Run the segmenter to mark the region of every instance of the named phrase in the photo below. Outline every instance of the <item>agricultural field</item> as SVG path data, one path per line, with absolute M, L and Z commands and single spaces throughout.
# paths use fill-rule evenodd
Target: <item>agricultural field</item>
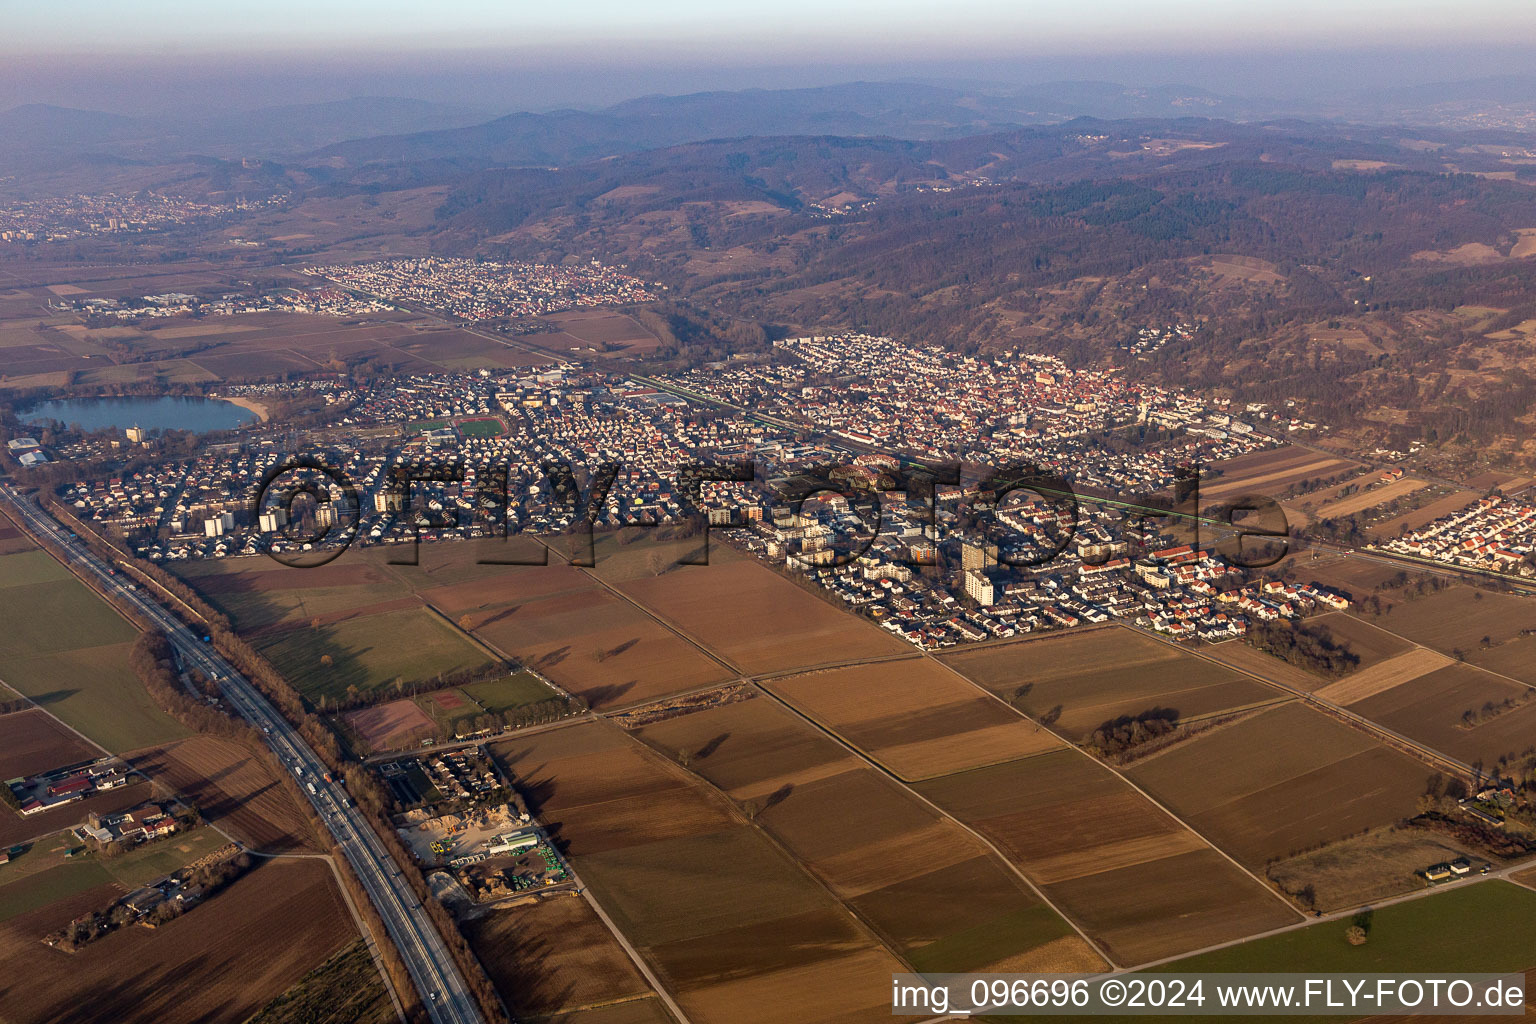
M 0 638 L 0 679 L 109 751 L 119 753 L 184 736 L 186 730 L 156 707 L 127 664 L 127 653 L 137 631 L 110 606 L 44 552 L 34 549 L 0 556 L 0 618 L 7 626 Z M 57 628 L 62 621 L 72 624 L 68 631 Z
M 410 683 L 463 669 L 477 669 L 490 664 L 489 655 L 462 634 L 463 624 L 489 623 L 483 638 L 493 644 L 516 637 L 535 645 L 531 651 L 510 643 L 500 648 L 515 656 L 544 656 L 555 662 L 571 656 L 570 673 L 583 660 L 612 649 L 583 648 L 558 654 L 560 645 L 538 647 L 544 636 L 536 630 L 531 641 L 513 627 L 495 628 L 524 610 L 521 603 L 545 591 L 552 595 L 597 585 L 578 570 L 563 566 L 513 567 L 475 564 L 478 557 L 506 557 L 501 545 L 424 545 L 419 566 L 393 566 L 386 561 L 400 552 L 376 550 L 352 552 L 325 566 L 301 570 L 287 569 L 267 559 L 236 559 L 181 568 L 188 581 L 236 622 L 237 629 L 312 699 L 343 697 L 350 685 L 362 690 L 385 688 L 399 678 Z M 475 699 L 494 711 L 549 698 L 553 693 L 525 675 L 514 685 L 492 680 L 483 695 L 468 692 L 467 711 L 476 715 Z M 448 708 L 422 703 L 422 711 L 448 736 L 461 715 Z M 666 661 L 665 649 L 652 658 L 645 650 L 614 664 Z M 665 631 L 638 613 L 639 627 L 665 639 Z M 578 615 L 563 627 L 580 637 L 585 627 Z M 602 684 L 587 678 L 580 681 L 590 689 Z M 660 676 L 660 666 L 650 666 L 652 678 Z M 634 637 L 628 633 L 615 647 Z M 677 651 L 679 661 L 690 652 Z
M 1413 644 L 1346 612 L 1329 612 L 1306 619 L 1305 626 L 1310 631 L 1327 631 L 1336 643 L 1343 645 L 1359 657 L 1359 662 L 1352 671 L 1357 672 L 1408 652 Z
M 1377 540 L 1385 540 L 1422 527 L 1442 517 L 1461 510 L 1484 496 L 1484 491 L 1459 490 L 1398 516 L 1373 525 L 1367 531 L 1371 537 Z
M 603 709 L 644 702 L 662 696 L 708 686 L 732 678 L 729 671 L 638 608 L 587 577 L 581 587 L 467 614 L 475 635 L 548 677 L 553 683 L 585 698 L 595 708 Z M 542 574 L 543 568 L 522 571 Z
M 0 716 L 0 781 L 27 776 L 100 756 L 99 752 L 41 710 L 29 710 Z
M 1428 486 L 1426 482 L 1407 477 L 1392 482 L 1364 487 L 1354 493 L 1323 504 L 1309 512 L 1314 519 L 1325 519 L 1352 515 L 1409 495 Z
M 265 852 L 279 852 L 314 847 L 306 815 L 266 761 L 238 742 L 211 736 L 199 735 L 135 756 L 133 765 L 153 777 L 162 780 L 198 807 L 204 818 L 253 849 Z
M 991 840 L 1120 965 L 1134 965 L 1291 923 L 1300 917 L 1261 884 L 1238 869 L 1207 844 L 1112 773 L 1077 750 L 1064 750 L 918 784 L 914 789 Z
M 576 871 L 629 939 L 645 954 L 691 1019 L 701 1022 L 826 1021 L 887 1012 L 887 975 L 901 963 L 853 921 L 838 903 L 758 831 L 733 812 L 728 802 L 612 725 L 585 723 L 492 745 L 571 858 Z
M 252 1018 L 247 1024 L 307 1024 L 328 1020 L 345 1021 L 349 1024 L 396 1024 L 398 1019 L 391 997 L 367 948 L 360 940 L 345 948 L 308 974 Z
M 727 555 L 723 545 L 716 545 L 709 566 L 683 568 L 657 576 L 635 579 L 621 584 L 621 589 L 688 637 L 698 641 L 745 674 L 755 675 L 911 652 L 909 647 L 874 625 L 828 603 L 755 562 Z
M 1250 868 L 1260 869 L 1267 862 L 1415 814 L 1417 801 L 1432 770 L 1416 760 L 1382 746 L 1363 733 L 1297 702 L 1272 708 L 1196 736 L 1133 765 L 1126 774 L 1200 832 Z
M 1349 705 L 1386 692 L 1420 677 L 1455 663 L 1453 659 L 1427 648 L 1410 648 L 1406 652 L 1393 656 L 1350 674 L 1343 679 L 1312 691 L 1319 699 L 1340 705 Z
M 327 866 L 318 860 L 263 861 L 218 895 L 178 919 L 153 930 L 126 927 L 72 954 L 61 954 L 38 941 L 81 913 L 101 907 L 122 893 L 121 887 L 103 884 L 14 917 L 0 924 L 0 952 L 9 968 L 0 982 L 0 1001 L 7 1024 L 85 1024 L 102 1020 L 188 1024 L 213 1019 L 245 1019 L 287 990 L 315 966 L 355 939 L 356 933 Z M 134 964 L 132 975 L 124 976 L 123 964 Z
M 0 924 L 25 915 L 58 901 L 66 900 L 83 892 L 115 884 L 113 877 L 95 859 L 81 858 L 63 863 L 18 881 L 8 881 L 0 887 Z
M 1292 526 L 1304 527 L 1315 521 L 1352 515 L 1411 496 L 1431 486 L 1426 482 L 1409 477 L 1390 482 L 1381 482 L 1377 474 L 1367 472 L 1344 483 L 1325 486 L 1293 497 L 1283 503 Z M 1388 514 L 1387 509 L 1378 514 Z
M 686 751 L 689 769 L 726 793 L 889 944 L 919 969 L 935 971 L 1008 970 L 1089 970 L 1103 963 L 1048 906 L 1038 900 L 984 845 L 902 787 L 885 778 L 771 698 L 759 697 L 692 713 L 646 726 L 638 735 L 665 755 Z
M 1117 627 L 1025 640 L 1007 644 L 946 653 L 940 660 L 1035 719 L 1049 718 L 1053 729 L 1079 742 L 1105 722 L 1155 709 L 1172 710 L 1180 721 L 1189 721 L 1278 699 L 1283 694 L 1246 677 L 1130 629 Z
M 1530 688 L 1466 664 L 1452 662 L 1393 687 L 1366 696 L 1349 705 L 1351 711 L 1469 764 L 1479 761 L 1492 765 L 1503 755 L 1521 753 L 1536 742 L 1536 702 Z M 1482 709 L 1491 704 L 1501 709 L 1489 715 Z M 1476 716 L 1471 724 L 1464 718 L 1469 712 Z M 1513 703 L 1510 710 L 1501 710 L 1506 701 Z
M 541 1019 L 538 1024 L 674 1024 L 674 1018 L 656 997 L 640 999 L 634 999 L 605 1006 L 554 1015 Z
M 621 313 L 593 310 L 572 310 L 548 315 L 540 319 L 559 329 L 557 333 L 537 335 L 527 339 L 543 348 L 591 349 L 597 352 L 627 356 L 646 354 L 658 348 L 661 342 L 632 317 Z
M 479 368 L 509 368 L 549 361 L 544 357 L 516 350 L 469 332 L 437 325 L 424 317 L 407 313 L 370 313 L 365 320 L 278 311 L 199 319 L 175 317 L 96 328 L 77 323 L 73 314 L 0 321 L 9 359 L 5 387 L 60 386 L 70 372 L 83 385 L 154 379 L 158 373 L 183 381 L 241 380 L 320 372 L 370 358 L 401 373 L 428 373 Z M 228 286 L 216 275 L 145 276 L 138 285 L 174 289 Z M 70 295 L 116 297 L 125 294 L 117 282 L 85 282 Z
M 1525 925 L 1536 912 L 1536 892 L 1499 880 L 1460 885 L 1417 899 L 1375 909 L 1368 917 L 1368 942 L 1353 947 L 1344 939 L 1345 921 L 1330 921 L 1247 942 L 1160 966 L 1158 972 L 1339 972 L 1382 973 L 1519 972 L 1536 965 L 1536 932 Z M 1487 941 L 1496 934 L 1498 942 Z
M 1061 748 L 1061 740 L 933 661 L 921 656 L 773 678 L 762 685 L 803 713 L 867 753 L 903 780 L 930 778 Z
M 519 1018 L 537 1017 L 641 998 L 652 994 L 651 988 L 614 937 L 583 898 L 571 896 L 544 899 L 483 915 L 467 922 L 467 937 L 494 984 Z
M 300 569 L 289 568 L 263 556 L 183 562 L 173 568 L 210 603 L 229 616 L 236 629 L 244 635 L 254 635 L 272 627 L 306 624 L 318 617 L 322 623 L 378 606 L 394 604 L 412 596 L 408 587 L 377 559 L 351 552 L 324 566 Z
M 1211 464 L 1207 471 L 1221 474 L 1213 478 L 1202 480 L 1200 491 L 1202 504 L 1217 503 L 1248 495 L 1262 495 L 1278 500 L 1283 492 L 1293 487 L 1360 468 L 1361 464 L 1352 460 L 1324 455 L 1305 449 L 1287 445 Z
M 1239 672 L 1257 676 L 1266 682 L 1304 692 L 1310 692 L 1328 684 L 1329 679 L 1283 660 L 1246 643 L 1224 643 L 1204 646 L 1201 652 L 1204 657 Z
M 1293 558 L 1290 562 L 1300 580 L 1315 582 L 1340 592 L 1354 604 L 1374 592 L 1379 591 L 1398 580 L 1418 575 L 1415 571 L 1402 569 L 1386 563 L 1359 558 L 1333 555 L 1310 557 L 1304 555 Z
M 491 660 L 450 625 L 420 606 L 359 615 L 316 627 L 305 624 L 282 630 L 265 631 L 250 641 L 298 690 L 314 701 L 344 699 L 352 689 L 365 692 L 385 689 L 397 679 L 412 682 L 488 666 Z
M 1371 616 L 1370 621 L 1412 641 L 1453 656 L 1460 650 L 1472 664 L 1483 665 L 1536 684 L 1536 663 L 1526 661 L 1523 656 L 1531 648 L 1521 631 L 1536 630 L 1536 600 L 1514 595 L 1493 593 L 1464 586 L 1457 586 L 1409 599 L 1384 599 L 1383 614 Z
M 4 519 L 0 519 L 0 555 L 7 555 L 26 551 L 32 548 L 31 541 L 19 530 Z

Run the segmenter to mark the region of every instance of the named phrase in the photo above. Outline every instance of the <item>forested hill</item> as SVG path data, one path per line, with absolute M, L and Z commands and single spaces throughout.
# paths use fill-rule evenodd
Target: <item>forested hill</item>
M 1495 353 L 1484 336 L 1536 314 L 1536 241 L 1536 174 L 1526 147 L 1506 136 L 1407 137 L 1392 130 L 1299 124 L 1236 125 L 1206 120 L 1110 122 L 1082 121 L 946 141 L 783 136 L 695 143 L 554 170 L 483 171 L 463 178 L 438 211 L 439 249 L 539 258 L 598 257 L 630 264 L 702 306 L 789 328 L 857 327 L 968 349 L 1023 344 L 1090 360 L 1120 360 L 1138 328 L 1182 321 L 1201 322 L 1200 334 L 1144 356 L 1144 368 L 1176 380 L 1231 386 L 1266 400 L 1306 399 L 1317 414 L 1357 420 L 1374 406 L 1443 408 L 1446 431 L 1490 428 L 1526 395 L 1521 360 Z M 1487 309 L 1487 323 L 1451 314 L 1466 306 Z

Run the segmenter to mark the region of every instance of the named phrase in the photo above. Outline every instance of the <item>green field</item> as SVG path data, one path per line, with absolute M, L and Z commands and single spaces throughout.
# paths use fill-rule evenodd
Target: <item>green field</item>
M 126 657 L 138 631 L 103 600 L 68 573 L 45 552 L 31 551 L 0 557 L 0 640 L 0 678 L 106 749 L 118 754 L 184 737 L 188 731 L 158 709 L 130 669 Z
M 489 658 L 446 623 L 424 609 L 409 609 L 349 619 L 316 628 L 307 625 L 256 639 L 256 646 L 295 687 L 312 700 L 344 698 L 350 686 L 366 691 L 387 687 L 399 678 L 407 682 L 427 680 L 442 674 L 486 666 Z M 321 660 L 328 655 L 333 661 L 328 667 Z
M 1149 973 L 1290 973 L 1319 975 L 1336 973 L 1444 975 L 1450 973 L 1518 973 L 1536 966 L 1536 930 L 1529 926 L 1536 912 L 1536 892 L 1505 881 L 1496 880 L 1452 887 L 1432 895 L 1380 908 L 1368 915 L 1366 943 L 1352 947 L 1344 937 L 1352 918 L 1324 922 L 1161 965 Z M 1098 1016 L 1091 1019 L 1102 1024 L 1189 1020 L 1188 1015 Z M 1357 1013 L 1342 1015 L 1288 1016 L 1271 1018 L 1299 1024 L 1365 1017 L 1370 1015 Z M 1001 1024 L 1017 1017 L 982 1017 Z M 1206 989 L 1207 1009 L 1214 996 Z
M 961 970 L 959 964 L 969 965 L 967 969 L 989 964 L 1017 951 L 1034 949 L 1055 939 L 1074 934 L 1070 925 L 1045 904 L 1038 904 L 1023 910 L 1013 911 L 975 922 L 906 953 L 914 968 L 920 972 L 948 972 Z
M 114 881 L 110 874 L 94 859 L 84 858 L 69 862 L 16 882 L 0 887 L 0 923 L 85 891 Z
M 1374 973 L 1457 972 L 1519 972 L 1536 966 L 1536 892 L 1499 879 L 1451 888 L 1429 896 L 1381 908 L 1370 915 L 1367 943 L 1353 947 L 1344 938 L 1349 920 L 1326 922 L 1185 959 L 1157 968 L 1158 972 L 1349 972 Z
M 443 707 L 432 693 L 418 695 L 414 700 L 447 736 L 472 731 L 471 723 L 474 717 L 484 713 L 499 714 L 511 709 L 539 702 L 557 696 L 553 691 L 530 673 L 520 671 L 512 675 L 497 679 L 476 683 L 450 691 L 467 699 L 462 706 L 451 710 Z
M 520 671 L 512 675 L 497 679 L 471 684 L 462 688 L 464 693 L 483 704 L 488 712 L 501 713 L 514 708 L 538 702 L 555 696 L 554 692 L 536 677 L 525 671 Z
M 408 424 L 405 428 L 406 435 L 412 435 L 444 428 L 450 426 L 449 421 L 442 419 L 418 421 Z
M 104 861 L 103 865 L 114 878 L 128 889 L 136 889 L 164 877 L 228 844 L 229 840 L 213 828 L 204 826 L 187 833 L 180 833 L 136 847 L 116 857 Z
M 6 625 L 0 632 L 0 665 L 7 655 L 43 653 L 132 641 L 138 635 L 132 626 L 93 592 L 73 578 L 0 587 L 0 621 Z M 6 560 L 23 556 L 11 555 L 0 559 L 0 578 L 5 578 L 9 568 Z
M 493 437 L 502 436 L 505 432 L 501 423 L 494 419 L 477 419 L 462 422 L 457 426 L 462 437 L 470 438 Z
M 70 579 L 72 575 L 63 565 L 46 552 L 39 550 L 31 550 L 0 557 L 0 586 L 5 588 Z

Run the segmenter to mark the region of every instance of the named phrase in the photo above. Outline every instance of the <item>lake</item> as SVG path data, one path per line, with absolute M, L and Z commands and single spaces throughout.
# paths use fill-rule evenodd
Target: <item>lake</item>
M 19 412 L 19 418 L 26 423 L 57 421 L 91 430 L 110 428 L 121 430 L 137 425 L 147 431 L 184 430 L 200 433 L 232 429 L 257 421 L 256 413 L 224 400 L 198 397 L 163 397 L 107 397 L 48 401 Z

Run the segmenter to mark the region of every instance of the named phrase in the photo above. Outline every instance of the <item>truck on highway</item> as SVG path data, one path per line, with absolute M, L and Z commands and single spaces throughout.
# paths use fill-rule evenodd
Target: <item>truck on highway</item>
M 303 774 L 304 774 L 302 765 L 296 764 L 293 767 L 293 771 L 296 777 L 302 778 Z
M 315 784 L 311 781 L 312 782 L 307 783 L 307 788 L 311 795 L 315 795 L 317 792 Z

